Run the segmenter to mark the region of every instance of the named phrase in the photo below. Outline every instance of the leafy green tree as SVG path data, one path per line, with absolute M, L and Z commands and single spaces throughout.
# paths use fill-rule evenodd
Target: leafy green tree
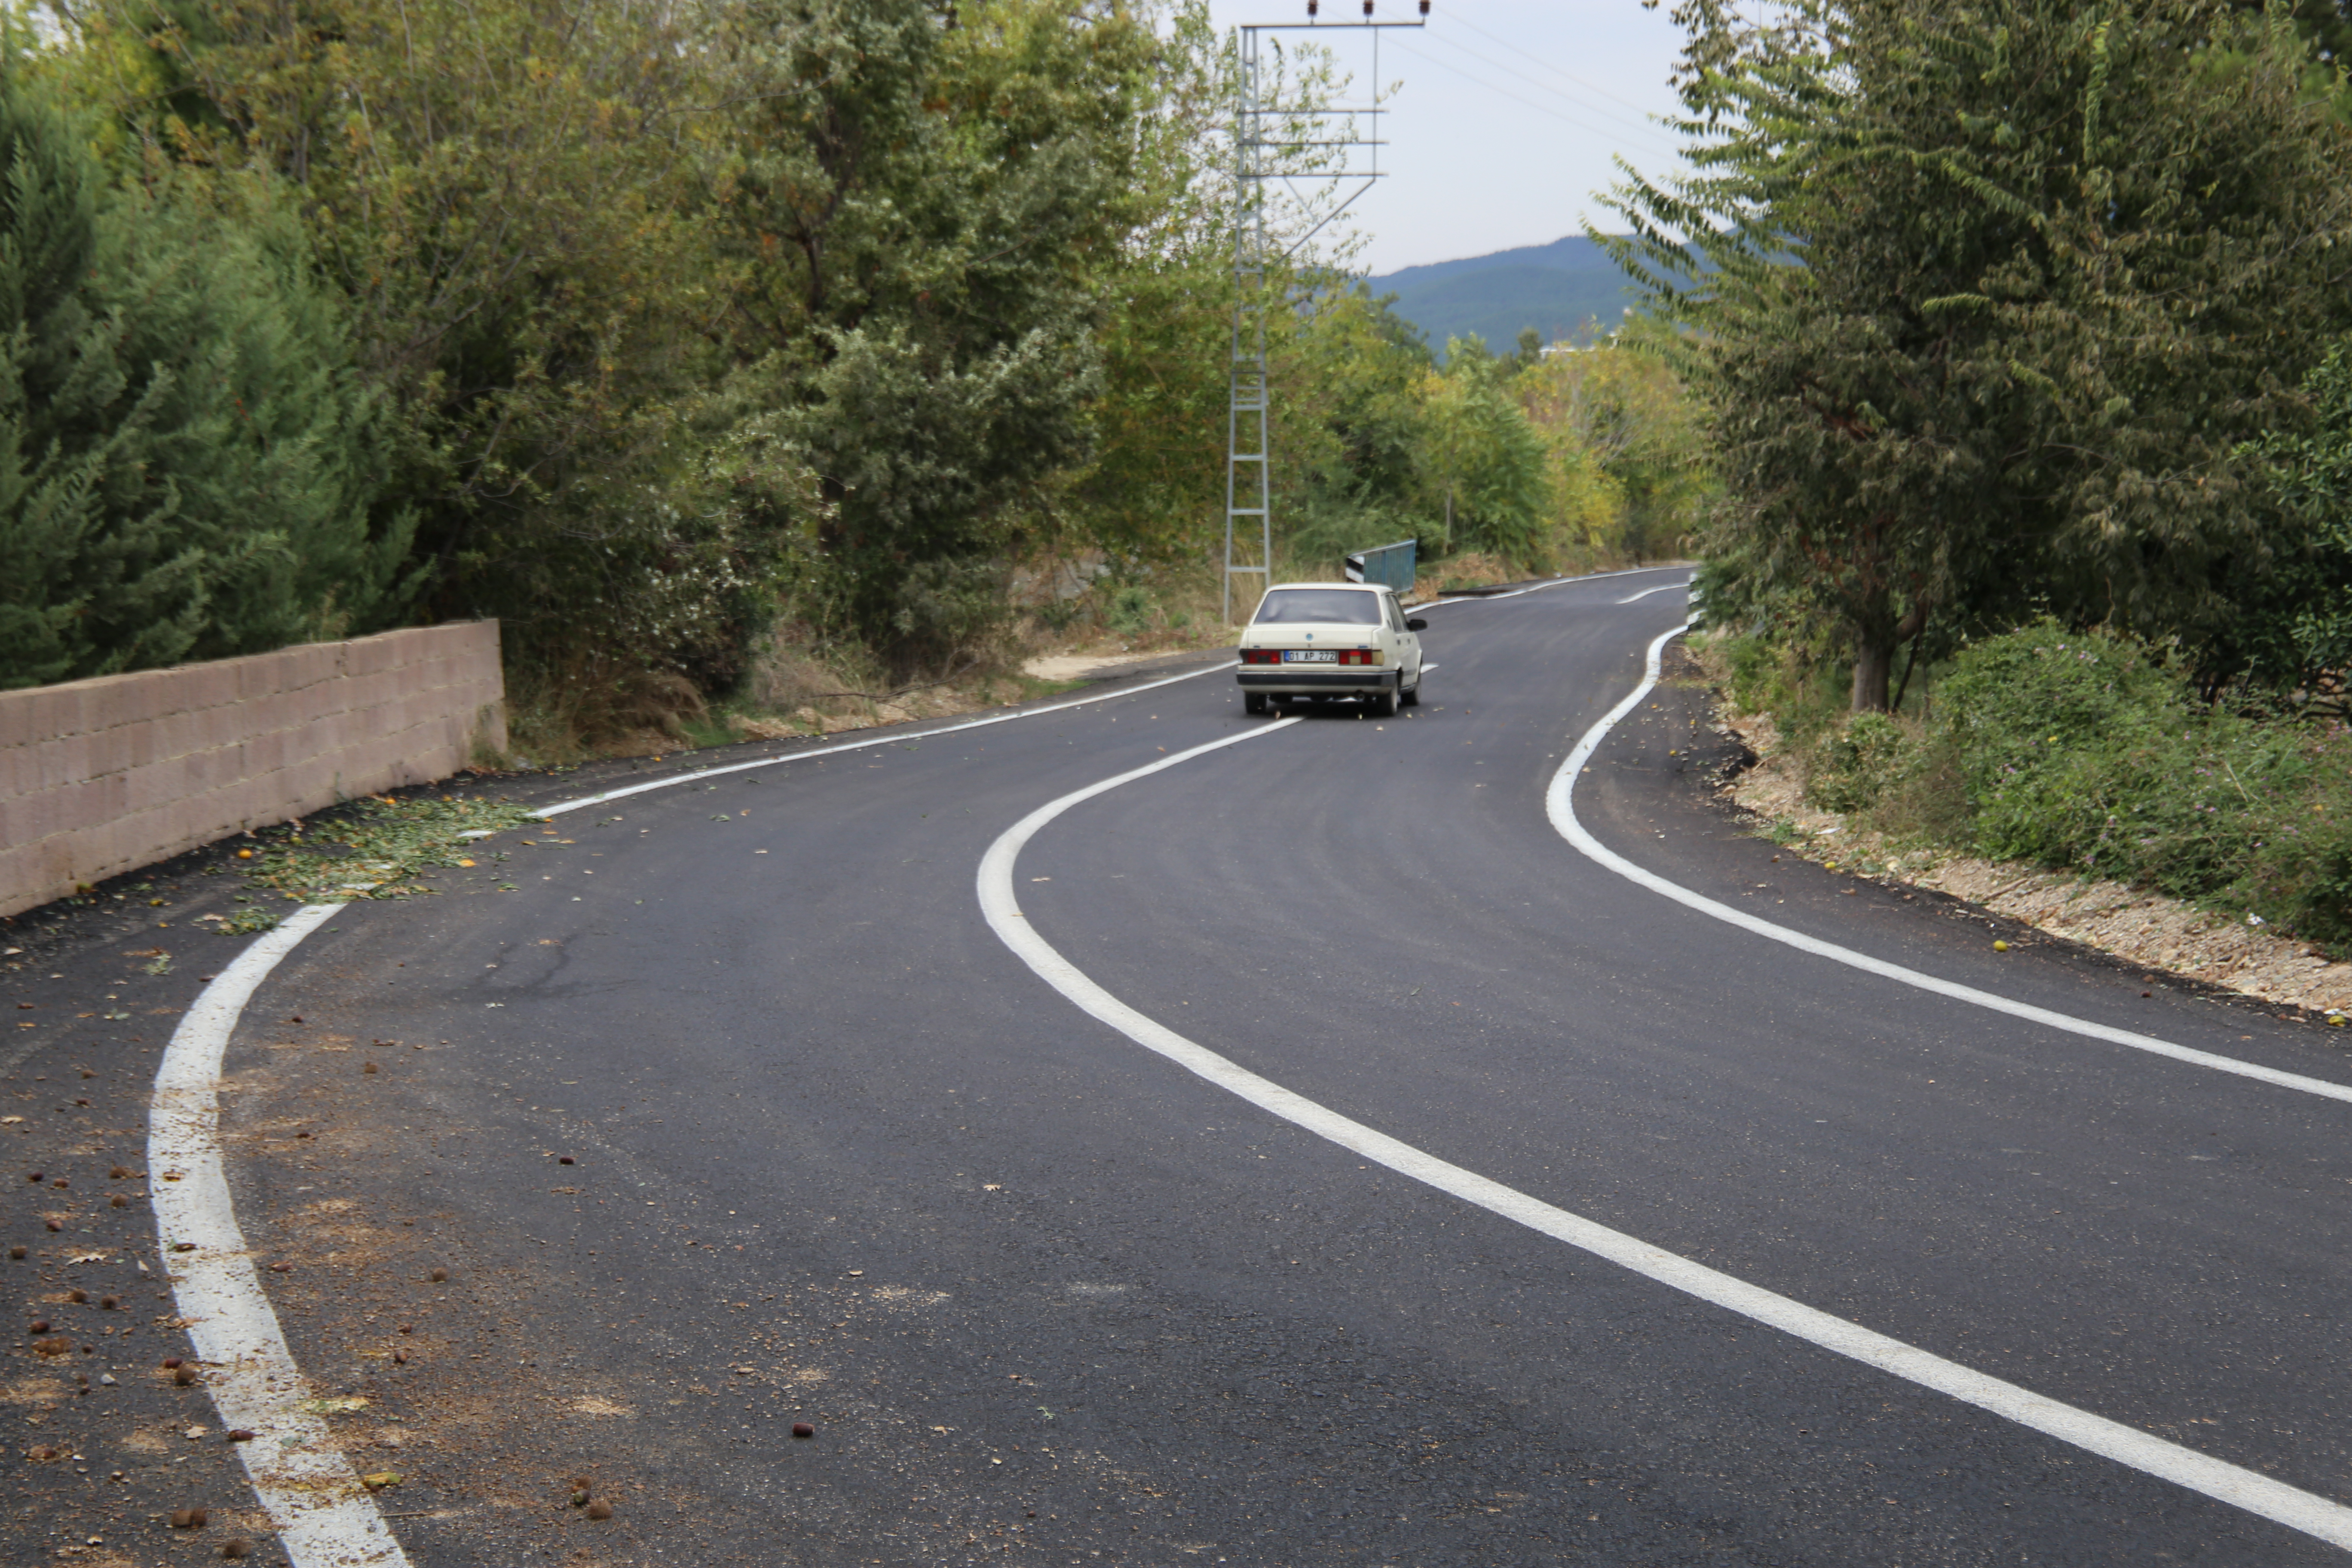
M 17 686 L 258 650 L 375 626 L 396 609 L 410 521 L 377 506 L 386 433 L 381 405 L 358 382 L 338 300 L 315 282 L 302 234 L 266 185 L 239 181 L 227 193 L 242 204 L 226 214 L 162 180 L 152 188 L 112 193 L 89 147 L 90 135 L 14 59 L 0 62 L 0 685 Z
M 2339 339 L 2305 380 L 2313 416 L 2302 429 L 2269 433 L 2245 448 L 2261 486 L 2278 513 L 2279 533 L 2271 570 L 2237 586 L 2237 596 L 2247 611 L 2216 637 L 2223 673 L 2245 673 L 2265 685 L 2329 694 L 2339 714 L 2346 705 L 2345 681 L 2352 673 L 2352 339 Z
M 664 622 L 698 553 L 690 513 L 667 502 L 697 468 L 696 405 L 709 378 L 708 256 L 688 215 L 685 153 L 723 118 L 675 12 L 609 0 L 310 0 L 297 8 L 250 0 L 81 0 L 57 75 L 113 116 L 123 173 L 169 169 L 184 188 L 263 179 L 289 189 L 323 275 L 345 298 L 360 368 L 399 410 L 398 436 L 381 461 L 418 519 L 415 552 L 428 571 L 427 613 L 505 616 L 510 651 L 556 660 Z M 689 650 L 656 642 L 644 657 L 669 664 Z
M 1429 374 L 1423 473 L 1428 494 L 1424 505 L 1444 508 L 1451 521 L 1443 533 L 1448 548 L 1483 551 L 1517 563 L 1535 563 L 1542 551 L 1548 507 L 1549 452 L 1507 388 L 1507 378 L 1516 360 L 1496 360 L 1475 349 L 1475 341 L 1455 338 L 1447 344 L 1447 371 Z
M 1642 325 L 1619 337 L 1540 361 L 1515 377 L 1511 392 L 1552 450 L 1563 498 L 1559 511 L 1594 550 L 1621 552 L 1636 559 L 1680 553 L 1696 531 L 1711 484 L 1698 406 Z
M 828 510 L 819 538 L 835 612 L 865 637 L 920 646 L 935 590 L 905 591 L 927 563 L 968 563 L 998 551 L 1050 479 L 1089 455 L 1088 407 L 1100 387 L 1101 284 L 1136 216 L 1129 184 L 1137 146 L 1137 111 L 1156 47 L 1149 29 L 1118 5 L 1097 10 L 1071 0 L 996 0 L 960 8 L 939 0 L 742 0 L 727 22 L 730 92 L 757 107 L 707 174 L 727 277 L 729 326 L 741 376 L 770 396 L 820 480 Z
M 1885 708 L 1894 652 L 1905 640 L 2015 625 L 2041 610 L 2154 636 L 2204 637 L 2231 612 L 2215 584 L 2271 548 L 2233 451 L 2246 439 L 2303 417 L 2296 384 L 2320 335 L 2347 316 L 2339 258 L 2352 210 L 2343 127 L 2304 86 L 2312 49 L 2289 23 L 2199 0 L 2147 0 L 2080 7 L 2037 0 L 1927 7 L 1915 0 L 1806 0 L 1754 23 L 1717 0 L 1692 0 L 1677 13 L 1692 31 L 1680 82 L 1697 172 L 1684 181 L 1628 180 L 1615 196 L 1637 234 L 1615 248 L 1644 276 L 1658 312 L 1691 331 L 1687 367 L 1706 397 L 1727 502 L 1716 552 L 1740 563 L 1751 596 L 1826 617 L 1853 657 L 1853 706 Z

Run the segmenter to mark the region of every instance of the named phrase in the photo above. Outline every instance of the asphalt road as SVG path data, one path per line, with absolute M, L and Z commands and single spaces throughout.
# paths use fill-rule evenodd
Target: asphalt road
M 1255 729 L 1225 674 L 1066 711 L 680 784 L 506 837 L 453 897 L 350 909 L 292 953 L 257 996 L 229 1054 L 226 1123 L 237 1208 L 298 1358 L 320 1390 L 369 1402 L 334 1418 L 356 1465 L 403 1474 L 380 1498 L 413 1562 L 746 1563 L 2295 1563 L 2340 1560 L 2336 1548 L 1709 1306 L 1363 1160 L 1145 1051 L 1042 983 L 983 922 L 973 879 L 991 842 L 1040 805 L 1194 745 Z M 2348 1500 L 2343 1224 L 2352 1107 L 2090 1040 L 1904 988 L 1704 919 L 1585 860 L 1546 821 L 1544 787 L 1574 740 L 1633 686 L 1645 644 L 1683 615 L 1663 573 L 1433 609 L 1425 705 L 1385 722 L 1339 708 L 1082 802 L 1039 832 L 1016 866 L 1021 909 L 1036 931 L 1120 1001 L 1299 1095 L 1523 1193 L 1966 1365 L 2315 1493 Z M 2338 1083 L 2352 1068 L 2324 1030 L 2043 942 L 1997 954 L 1981 915 L 1786 859 L 1721 809 L 1709 782 L 1728 758 L 1693 689 L 1666 686 L 1602 746 L 1577 795 L 1587 825 L 1645 868 L 1804 931 L 2024 1001 Z M 567 1506 L 573 1476 L 615 1504 L 604 1522 Z

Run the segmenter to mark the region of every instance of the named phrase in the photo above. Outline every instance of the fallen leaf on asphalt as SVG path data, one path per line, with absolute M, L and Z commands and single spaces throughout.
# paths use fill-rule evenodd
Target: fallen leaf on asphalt
M 35 1351 L 43 1356 L 55 1357 L 68 1354 L 72 1348 L 70 1340 L 60 1336 L 37 1341 L 34 1346 Z
M 114 1165 L 110 1172 L 110 1179 L 118 1180 L 126 1179 L 131 1176 L 132 1173 L 129 1168 L 120 1165 Z
M 30 1323 L 27 1330 L 28 1333 L 37 1336 L 48 1332 L 51 1325 L 47 1320 L 38 1320 Z
M 305 1402 L 303 1407 L 316 1414 L 328 1415 L 353 1412 L 367 1407 L 369 1401 L 363 1397 L 344 1396 L 341 1397 L 323 1397 Z
M 598 1500 L 586 1505 L 585 1516 L 592 1521 L 608 1521 L 614 1513 L 610 1503 Z
M 173 1529 L 189 1529 L 203 1528 L 208 1521 L 207 1510 L 200 1508 L 173 1510 L 169 1515 L 169 1522 Z
M 235 1560 L 247 1557 L 252 1550 L 251 1542 L 242 1538 L 234 1538 L 223 1543 L 220 1555 L 225 1559 Z
M 195 1370 L 184 1364 L 175 1369 L 173 1375 L 174 1384 L 180 1386 L 191 1386 L 197 1381 Z
M 363 1074 L 375 1074 L 380 1070 L 377 1065 L 373 1061 L 364 1062 L 362 1069 Z
M 240 1443 L 253 1440 L 256 1435 L 251 1429 L 242 1428 L 232 1428 L 225 1434 L 226 1440 L 234 1443 Z
M 67 1292 L 68 1300 L 75 1304 L 85 1304 L 89 1299 L 86 1291 L 79 1288 L 73 1288 Z
M 398 1485 L 404 1478 L 396 1471 L 380 1471 L 363 1475 L 360 1478 L 362 1485 L 370 1490 L 373 1491 Z
M 429 1279 L 431 1282 L 438 1283 L 446 1281 L 448 1278 L 447 1270 L 444 1268 L 436 1267 L 430 1271 Z
M 109 1207 L 117 1208 L 127 1208 L 130 1205 L 130 1200 L 119 1193 L 111 1196 Z

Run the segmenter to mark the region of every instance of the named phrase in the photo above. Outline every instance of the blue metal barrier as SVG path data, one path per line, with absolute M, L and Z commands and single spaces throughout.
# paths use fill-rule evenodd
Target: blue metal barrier
M 1345 559 L 1347 581 L 1385 584 L 1402 594 L 1414 585 L 1417 560 L 1417 539 L 1406 541 L 1348 555 Z

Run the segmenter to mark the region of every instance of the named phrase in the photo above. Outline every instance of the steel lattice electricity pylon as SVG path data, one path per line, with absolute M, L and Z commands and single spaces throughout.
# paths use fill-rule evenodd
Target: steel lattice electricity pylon
M 1287 257 L 1382 177 L 1378 166 L 1381 117 L 1378 35 L 1382 28 L 1423 26 L 1423 21 L 1375 21 L 1373 0 L 1363 0 L 1364 21 L 1324 26 L 1316 23 L 1317 0 L 1308 0 L 1307 23 L 1251 25 L 1239 27 L 1237 101 L 1234 120 L 1234 265 L 1235 297 L 1231 350 L 1223 602 L 1223 621 L 1233 624 L 1233 584 L 1235 575 L 1257 575 L 1263 589 L 1272 578 L 1270 389 L 1266 358 L 1266 277 L 1272 256 L 1267 222 L 1267 183 L 1306 178 L 1336 193 L 1352 184 L 1344 198 L 1322 213 L 1282 253 Z M 1259 34 L 1307 28 L 1318 31 L 1370 31 L 1373 39 L 1371 105 L 1310 111 L 1269 102 L 1261 69 Z M 1310 149 L 1339 150 L 1339 170 L 1286 168 L 1290 155 Z M 1313 132 L 1343 116 L 1343 134 L 1321 137 Z M 1347 167 L 1354 148 L 1368 150 L 1369 168 Z M 1369 137 L 1354 133 L 1360 114 L 1371 122 Z M 1429 0 L 1419 0 L 1421 17 L 1428 13 Z

